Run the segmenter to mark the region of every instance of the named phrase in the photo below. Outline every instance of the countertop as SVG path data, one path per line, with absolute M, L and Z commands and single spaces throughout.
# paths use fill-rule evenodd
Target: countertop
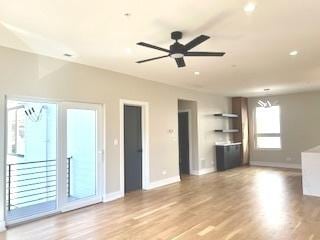
M 304 153 L 320 153 L 320 144 L 319 146 L 312 148 L 303 152 Z

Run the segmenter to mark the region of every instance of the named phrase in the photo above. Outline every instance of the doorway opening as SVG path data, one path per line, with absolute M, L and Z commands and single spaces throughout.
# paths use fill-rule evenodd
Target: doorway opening
M 102 154 L 102 138 L 101 105 L 95 104 L 71 103 L 31 99 L 8 98 L 6 102 L 6 202 L 6 224 L 11 225 L 39 218 L 51 214 L 70 210 L 101 202 L 102 198 L 101 184 L 102 174 Z
M 125 179 L 125 193 L 133 191 L 142 189 L 142 137 L 141 110 L 141 106 L 133 106 L 125 105 L 124 108 L 124 157 Z
M 6 129 L 7 135 L 6 146 L 6 218 L 8 222 L 14 222 L 32 216 L 55 211 L 57 208 L 57 145 L 56 141 L 57 135 L 57 105 L 53 103 L 37 102 L 14 100 L 9 99 L 7 102 L 7 110 L 6 114 L 7 118 Z
M 179 171 L 181 179 L 185 176 L 193 174 L 194 169 L 196 169 L 195 163 L 197 159 L 196 160 L 197 150 L 194 146 L 198 145 L 197 144 L 197 137 L 196 139 L 197 133 L 197 104 L 195 101 L 183 100 L 178 99 L 178 131 L 179 153 Z
M 128 100 L 121 100 L 120 103 L 120 175 L 121 193 L 123 194 L 138 190 L 147 189 L 149 182 L 149 165 L 148 132 L 148 103 Z

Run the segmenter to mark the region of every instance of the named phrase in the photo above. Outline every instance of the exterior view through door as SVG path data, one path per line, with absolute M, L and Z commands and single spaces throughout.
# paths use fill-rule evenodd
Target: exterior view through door
M 13 99 L 8 99 L 7 104 L 7 143 L 6 166 L 6 219 L 8 225 L 58 212 L 76 208 L 101 201 L 100 182 L 101 174 L 98 170 L 100 162 L 98 151 L 101 147 L 101 142 L 98 132 L 100 125 L 100 106 L 74 103 L 57 103 L 41 101 Z

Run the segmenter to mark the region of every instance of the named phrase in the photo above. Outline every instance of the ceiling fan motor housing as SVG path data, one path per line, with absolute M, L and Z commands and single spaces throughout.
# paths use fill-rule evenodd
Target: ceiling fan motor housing
M 182 58 L 184 56 L 185 50 L 184 45 L 183 45 L 178 42 L 175 43 L 170 46 L 170 57 L 175 58 Z
M 171 33 L 171 37 L 172 39 L 178 41 L 176 40 L 182 39 L 182 32 L 178 31 L 175 31 Z

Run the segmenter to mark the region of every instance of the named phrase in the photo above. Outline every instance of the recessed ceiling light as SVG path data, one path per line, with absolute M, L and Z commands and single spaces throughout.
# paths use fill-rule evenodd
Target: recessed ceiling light
M 256 5 L 254 2 L 249 2 L 244 6 L 243 10 L 247 13 L 251 13 L 255 11 Z
M 125 48 L 125 53 L 127 54 L 131 54 L 132 53 L 132 49 L 130 48 Z
M 194 71 L 194 75 L 200 75 L 200 72 L 196 71 L 195 73 Z
M 63 55 L 66 57 L 72 57 L 72 54 L 66 53 Z
M 298 51 L 296 50 L 292 51 L 288 54 L 291 56 L 295 56 L 298 55 Z

